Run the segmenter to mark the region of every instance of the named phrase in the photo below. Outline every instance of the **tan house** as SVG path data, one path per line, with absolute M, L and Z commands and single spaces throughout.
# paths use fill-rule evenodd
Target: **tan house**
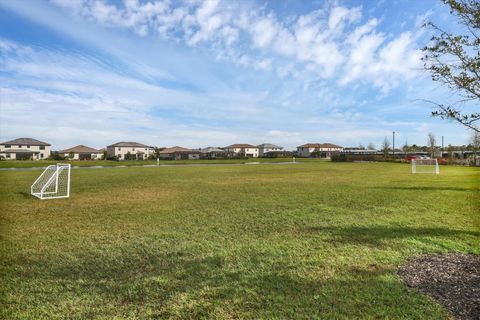
M 233 154 L 237 156 L 248 157 L 258 157 L 259 155 L 259 148 L 255 146 L 248 144 L 232 144 L 232 145 L 225 147 L 224 150 L 228 153 L 229 153 Z
M 98 160 L 103 158 L 103 151 L 86 146 L 82 145 L 77 145 L 77 146 L 67 149 L 59 151 L 58 150 L 59 155 L 63 156 L 63 157 L 72 159 L 73 160 L 83 160 L 98 159 Z
M 339 152 L 343 151 L 344 147 L 329 143 L 309 143 L 297 147 L 297 155 L 303 157 L 321 157 L 330 158 L 333 153 Z
M 200 150 L 201 153 L 203 158 L 207 159 L 211 159 L 222 158 L 226 157 L 226 151 L 222 149 L 214 147 L 207 147 Z
M 263 143 L 265 144 L 258 145 L 257 147 L 259 150 L 259 156 L 261 157 L 266 156 L 271 152 L 278 152 L 283 150 L 283 147 L 282 147 L 268 143 Z
M 134 142 L 119 142 L 114 144 L 107 146 L 107 157 L 110 158 L 116 157 L 119 160 L 143 160 L 147 159 L 151 155 L 153 155 L 155 151 L 153 147 L 145 145 L 140 143 Z
M 0 158 L 12 160 L 25 160 L 30 159 L 35 160 L 46 159 L 50 156 L 51 152 L 51 144 L 46 143 L 35 139 L 29 138 L 20 138 L 0 143 Z
M 198 150 L 194 150 L 177 146 L 169 148 L 166 148 L 158 152 L 160 158 L 166 159 L 177 160 L 196 160 L 200 159 L 201 152 Z

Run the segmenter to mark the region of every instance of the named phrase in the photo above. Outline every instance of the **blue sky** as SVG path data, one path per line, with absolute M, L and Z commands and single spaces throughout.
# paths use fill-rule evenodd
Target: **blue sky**
M 20 1 L 0 0 L 0 139 L 5 140 L 20 137 L 32 137 L 52 143 L 56 149 L 82 144 L 98 148 L 121 140 L 136 141 L 157 146 L 223 146 L 233 143 L 258 144 L 268 142 L 282 145 L 289 149 L 306 142 L 329 142 L 350 146 L 372 142 L 378 146 L 393 131 L 397 131 L 397 144 L 409 143 L 425 144 L 428 132 L 445 136 L 445 144 L 468 144 L 469 132 L 458 125 L 430 117 L 431 106 L 418 99 L 450 101 L 456 97 L 433 81 L 422 69 L 421 50 L 431 35 L 420 26 L 427 18 L 447 27 L 456 28 L 454 20 L 437 0 L 360 1 L 125 1 L 83 0 Z

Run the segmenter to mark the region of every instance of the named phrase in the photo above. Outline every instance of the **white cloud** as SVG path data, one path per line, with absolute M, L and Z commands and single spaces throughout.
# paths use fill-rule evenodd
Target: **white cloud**
M 319 78 L 338 79 L 339 84 L 348 84 L 360 80 L 360 83 L 371 84 L 379 88 L 385 93 L 405 79 L 410 79 L 417 65 L 419 58 L 414 39 L 409 31 L 396 37 L 386 35 L 376 30 L 381 22 L 373 18 L 362 24 L 362 7 L 349 7 L 333 4 L 297 17 L 290 17 L 282 22 L 274 13 L 245 2 L 234 2 L 215 0 L 199 2 L 191 1 L 172 3 L 166 0 L 152 1 L 141 4 L 136 0 L 130 0 L 122 4 L 109 4 L 102 0 L 77 0 L 73 2 L 61 0 L 53 0 L 54 4 L 102 24 L 127 28 L 142 36 L 158 34 L 164 38 L 178 41 L 182 38 L 187 46 L 201 46 L 209 48 L 217 58 L 230 60 L 235 63 L 259 69 L 268 70 L 275 66 L 266 65 L 267 58 L 280 64 L 276 69 L 284 69 L 278 73 L 285 77 L 292 72 L 286 72 L 283 66 L 290 62 L 312 74 L 316 72 Z M 252 59 L 259 55 L 263 58 Z M 282 59 L 272 59 L 278 56 Z M 287 58 L 287 63 L 281 60 Z

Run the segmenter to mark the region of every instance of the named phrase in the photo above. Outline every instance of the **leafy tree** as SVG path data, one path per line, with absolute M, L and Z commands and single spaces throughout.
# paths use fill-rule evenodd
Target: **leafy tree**
M 402 150 L 405 154 L 409 152 L 410 148 L 408 144 L 408 141 L 406 140 L 402 148 Z
M 427 144 L 430 154 L 431 157 L 433 158 L 435 154 L 436 146 L 436 139 L 433 133 L 429 133 L 428 136 Z
M 385 159 L 388 156 L 388 152 L 390 148 L 390 142 L 386 136 L 384 140 L 382 143 L 382 150 L 384 154 Z
M 422 59 L 424 63 L 424 68 L 430 72 L 433 81 L 437 81 L 454 91 L 463 99 L 459 102 L 451 104 L 446 104 L 428 101 L 436 106 L 436 110 L 431 115 L 455 121 L 479 133 L 480 129 L 478 122 L 480 118 L 480 65 L 480 0 L 441 0 L 450 7 L 450 12 L 457 18 L 459 23 L 465 28 L 465 34 L 457 34 L 444 30 L 432 22 L 425 23 L 436 32 L 428 45 L 423 48 L 425 55 Z M 465 112 L 460 104 L 470 101 L 477 105 L 473 113 Z
M 471 143 L 474 154 L 475 164 L 476 162 L 477 157 L 478 159 L 477 153 L 480 149 L 480 133 L 478 132 L 473 132 L 471 138 Z

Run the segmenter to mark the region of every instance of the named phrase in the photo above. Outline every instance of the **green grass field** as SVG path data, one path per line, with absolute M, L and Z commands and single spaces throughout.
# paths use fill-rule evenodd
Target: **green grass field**
M 407 288 L 396 275 L 396 270 L 410 256 L 432 252 L 456 252 L 480 254 L 480 168 L 441 167 L 441 175 L 411 175 L 409 166 L 401 164 L 312 162 L 294 165 L 265 165 L 186 167 L 83 169 L 72 169 L 72 193 L 69 199 L 39 200 L 29 196 L 29 186 L 42 171 L 0 171 L 1 235 L 1 268 L 0 319 L 135 319 L 162 318 L 195 319 L 203 318 L 226 319 L 273 318 L 289 319 L 336 318 L 443 319 L 448 316 L 440 306 L 428 298 Z
M 44 167 L 58 163 L 69 163 L 75 167 L 109 166 L 134 166 L 157 165 L 157 160 L 144 160 L 146 161 L 138 160 L 117 161 L 107 160 L 63 160 L 59 161 L 49 160 L 23 160 L 17 161 L 13 160 L 2 160 L 0 163 L 0 168 L 21 168 Z M 237 159 L 189 160 L 160 160 L 159 163 L 163 165 L 201 164 L 239 164 L 257 162 L 291 162 L 293 158 L 246 158 L 244 159 Z M 326 161 L 326 159 L 308 158 L 297 158 L 296 161 L 305 162 L 311 162 Z

